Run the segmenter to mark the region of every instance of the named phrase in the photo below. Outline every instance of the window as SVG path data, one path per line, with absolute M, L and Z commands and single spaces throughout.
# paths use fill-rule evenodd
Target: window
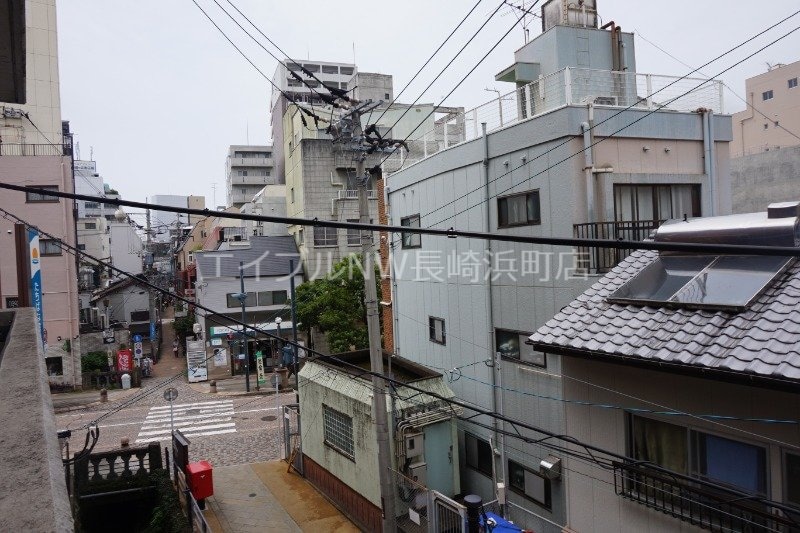
M 300 65 L 296 63 L 292 62 L 288 62 L 287 64 L 286 62 L 286 67 L 288 70 L 295 71 L 299 71 L 300 69 Z
M 421 247 L 421 235 L 417 233 L 402 233 L 402 248 L 417 248 Z M 401 218 L 401 226 L 416 228 L 420 228 L 420 220 L 421 218 L 419 214 L 415 214 L 408 217 Z
M 63 375 L 63 362 L 62 357 L 48 357 L 45 359 L 47 370 L 48 376 L 59 376 Z
M 630 427 L 632 455 L 634 459 L 652 462 L 668 469 L 752 493 L 763 495 L 767 495 L 767 459 L 765 447 L 736 440 L 652 419 L 631 415 Z
M 85 208 L 90 209 L 96 209 L 100 207 L 100 204 L 97 202 L 85 202 Z
M 465 433 L 465 449 L 466 465 L 471 468 L 491 478 L 493 469 L 493 454 L 489 442 L 473 435 L 469 433 Z
M 149 310 L 143 310 L 141 311 L 132 311 L 130 314 L 130 318 L 131 322 L 144 322 L 149 321 Z
M 57 241 L 49 239 L 39 239 L 40 256 L 58 256 L 62 255 L 62 250 Z
M 315 88 L 319 87 L 319 83 L 315 80 L 311 79 L 304 81 L 305 85 L 311 88 Z
M 340 82 L 339 85 L 340 89 L 342 89 L 346 90 L 348 85 L 348 83 L 346 82 Z
M 347 242 L 347 246 L 356 246 L 361 244 L 361 232 L 357 229 L 347 228 L 346 232 Z M 347 222 L 358 223 L 359 219 L 348 219 Z
M 389 93 L 385 93 L 385 100 L 390 100 L 390 95 Z
M 301 87 L 302 83 L 299 81 L 293 78 L 288 78 L 287 81 L 289 87 Z
M 277 291 L 261 291 L 257 293 L 258 306 L 268 306 L 285 304 L 287 301 L 287 291 L 283 290 L 279 290 Z
M 0 102 L 5 102 L 17 104 L 26 104 L 26 51 L 25 47 L 26 37 L 25 8 L 26 1 L 20 0 L 11 0 L 4 3 L 0 13 L 0 25 L 4 30 L 0 35 L 0 48 L 3 52 L 3 61 L 0 61 Z
M 340 74 L 343 75 L 351 75 L 355 72 L 353 67 L 347 67 L 343 66 L 341 67 L 340 68 Z
M 800 455 L 794 453 L 786 452 L 784 458 L 784 472 L 785 494 L 785 501 L 796 506 L 800 506 Z
M 316 73 L 320 71 L 320 65 L 314 64 L 303 64 L 303 67 L 308 71 L 314 73 Z
M 352 418 L 324 404 L 323 405 L 324 443 L 349 458 L 355 460 L 354 447 Z
M 302 228 L 298 230 L 297 235 L 297 241 L 298 245 L 300 245 L 304 244 L 304 231 Z
M 614 185 L 614 192 L 615 221 L 661 221 L 674 218 L 695 217 L 701 216 L 701 193 L 700 185 L 694 184 L 666 184 L 652 185 L 637 184 L 633 185 Z
M 498 198 L 498 227 L 508 227 L 540 224 L 541 220 L 540 213 L 540 209 L 539 190 Z
M 762 93 L 762 100 L 765 101 L 772 99 L 774 96 L 773 90 L 769 90 Z
M 91 229 L 96 229 L 96 223 L 92 222 L 90 223 L 86 223 L 84 224 L 84 228 L 88 230 Z
M 26 192 L 26 203 L 47 202 L 58 202 L 59 198 L 57 197 L 44 194 L 44 195 L 37 192 L 28 191 L 30 192 Z M 58 191 L 58 186 L 42 185 L 34 185 L 33 188 L 49 190 Z
M 234 296 L 239 293 L 228 293 L 227 296 L 227 308 L 237 308 L 241 307 L 241 302 Z M 248 292 L 245 301 L 245 307 L 255 307 L 257 304 L 257 297 L 255 292 Z
M 789 89 L 796 88 L 798 85 L 798 78 L 796 77 L 788 80 L 788 87 Z
M 429 317 L 429 339 L 433 342 L 441 344 L 446 344 L 446 339 L 445 320 L 441 318 Z
M 551 485 L 550 480 L 512 460 L 508 460 L 508 467 L 509 483 L 511 490 L 520 494 L 540 505 L 548 509 L 551 509 Z
M 534 350 L 533 347 L 525 343 L 531 334 L 508 330 L 496 329 L 495 332 L 496 351 L 504 358 L 532 364 L 537 366 L 546 367 L 546 357 L 544 353 Z
M 337 232 L 336 228 L 322 227 L 314 227 L 314 246 L 336 246 L 338 243 Z
M 327 74 L 338 74 L 339 70 L 337 66 L 329 65 L 322 65 L 322 73 Z
M 84 244 L 78 244 L 77 247 L 79 251 L 85 251 L 86 247 L 86 245 Z

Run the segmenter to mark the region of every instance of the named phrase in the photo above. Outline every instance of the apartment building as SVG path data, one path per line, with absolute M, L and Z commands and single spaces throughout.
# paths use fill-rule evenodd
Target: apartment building
M 0 182 L 68 192 L 74 191 L 68 124 L 62 124 L 60 100 L 55 0 L 13 0 L 0 9 L 0 54 L 9 59 L 0 63 Z M 62 250 L 56 241 L 40 237 L 38 261 L 31 251 L 22 250 L 40 269 L 42 306 L 44 354 L 51 383 L 68 386 L 81 384 L 77 264 L 74 256 Z M 71 246 L 76 246 L 73 202 L 33 192 L 1 191 L 0 207 L 64 241 Z M 13 223 L 5 218 L 0 218 L 0 246 L 5 252 L 0 257 L 0 308 L 18 307 L 28 288 L 18 286 Z
M 226 189 L 227 207 L 233 207 L 240 208 L 245 204 L 252 201 L 254 196 L 267 185 L 275 185 L 277 181 L 274 165 L 272 146 L 257 146 L 233 145 L 229 147 L 226 162 Z
M 731 118 L 722 114 L 719 81 L 684 80 L 668 86 L 675 78 L 637 72 L 634 35 L 609 24 L 601 29 L 591 1 L 578 11 L 565 1 L 552 0 L 543 6 L 544 32 L 515 52 L 515 63 L 497 74 L 497 80 L 515 84 L 511 93 L 462 115 L 466 141 L 443 149 L 386 177 L 388 222 L 395 225 L 479 231 L 522 236 L 642 239 L 665 220 L 731 213 L 728 144 L 731 140 Z M 461 399 L 559 433 L 566 432 L 563 405 L 550 399 L 562 396 L 560 355 L 536 351 L 526 344 L 527 337 L 627 254 L 623 253 L 405 234 L 391 236 L 393 280 L 392 305 L 395 353 L 436 370 L 452 370 L 457 377 L 450 386 Z M 477 417 L 459 424 L 463 492 L 480 494 L 486 501 L 498 498 L 497 483 L 506 484 L 509 516 L 518 524 L 539 531 L 557 531 L 551 522 L 566 524 L 567 498 L 563 483 L 551 483 L 540 471 L 539 450 L 504 434 L 490 417 Z

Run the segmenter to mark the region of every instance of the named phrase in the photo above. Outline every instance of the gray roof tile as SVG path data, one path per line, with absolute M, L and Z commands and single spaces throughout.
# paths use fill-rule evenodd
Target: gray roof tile
M 657 257 L 657 252 L 638 250 L 563 309 L 529 338 L 541 349 L 556 348 L 607 355 L 683 364 L 689 366 L 740 372 L 769 377 L 800 380 L 800 262 L 796 262 L 756 299 L 748 309 L 742 312 L 662 308 L 611 303 L 605 298 Z
M 239 261 L 244 262 L 244 277 L 259 277 L 284 276 L 290 274 L 289 260 L 294 258 L 296 271 L 301 273 L 299 255 L 295 241 L 292 236 L 254 236 L 249 239 L 250 246 L 240 248 L 229 247 L 223 250 L 200 252 L 195 253 L 195 260 L 201 277 L 239 277 Z

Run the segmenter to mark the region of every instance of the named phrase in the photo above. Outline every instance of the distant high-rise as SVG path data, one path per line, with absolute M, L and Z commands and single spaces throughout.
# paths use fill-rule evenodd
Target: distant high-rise
M 251 201 L 256 194 L 267 185 L 273 185 L 277 183 L 273 156 L 273 147 L 266 145 L 257 146 L 237 145 L 231 145 L 226 160 L 226 206 L 238 208 Z

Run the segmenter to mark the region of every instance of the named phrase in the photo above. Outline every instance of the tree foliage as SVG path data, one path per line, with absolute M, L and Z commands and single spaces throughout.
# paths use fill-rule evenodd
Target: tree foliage
M 296 288 L 296 309 L 297 319 L 304 328 L 318 328 L 326 335 L 331 351 L 336 352 L 349 351 L 353 345 L 356 349 L 365 349 L 369 346 L 364 297 L 364 281 L 362 256 L 353 254 L 335 264 L 329 276 L 304 283 Z M 377 266 L 374 277 L 377 288 L 378 300 L 380 300 L 380 286 Z
M 189 336 L 194 335 L 193 328 L 195 321 L 195 316 L 194 312 L 189 312 L 186 316 L 175 318 L 172 324 L 176 337 L 182 340 Z

